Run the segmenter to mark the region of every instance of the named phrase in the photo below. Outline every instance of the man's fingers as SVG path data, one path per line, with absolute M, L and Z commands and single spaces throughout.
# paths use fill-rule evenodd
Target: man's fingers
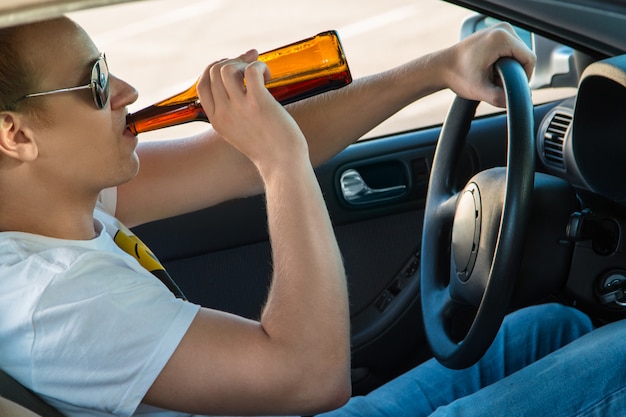
M 243 72 L 245 69 L 245 63 L 240 62 L 238 63 L 228 63 L 222 66 L 220 72 L 221 79 L 229 98 L 238 99 L 243 97 L 246 92 L 246 87 L 244 81 L 244 76 Z
M 269 78 L 269 71 L 267 66 L 265 63 L 258 61 L 254 61 L 246 66 L 245 73 L 246 83 L 251 92 L 255 93 L 259 93 L 261 88 L 265 89 L 265 83 Z
M 233 98 L 240 98 L 246 91 L 243 74 L 247 66 L 252 62 L 256 62 L 259 53 L 253 49 L 233 59 L 223 59 L 214 63 L 209 67 L 208 72 L 209 84 L 213 102 L 212 107 L 214 108 L 215 103 Z

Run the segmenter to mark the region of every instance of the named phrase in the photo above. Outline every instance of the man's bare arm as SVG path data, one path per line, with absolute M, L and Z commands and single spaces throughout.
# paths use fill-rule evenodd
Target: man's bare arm
M 502 90 L 492 78 L 492 66 L 501 56 L 513 56 L 523 64 L 530 76 L 536 58 L 516 36 L 510 26 L 503 25 L 479 33 L 454 46 L 419 58 L 385 72 L 356 80 L 347 87 L 289 105 L 287 108 L 306 136 L 313 165 L 318 166 L 399 110 L 422 97 L 448 87 L 463 97 L 482 100 L 504 107 L 504 96 Z M 191 139 L 144 143 L 140 144 L 138 151 L 142 165 L 138 177 L 119 187 L 118 216 L 130 226 L 210 206 L 230 199 L 252 195 L 263 191 L 262 182 L 254 166 L 213 129 L 208 129 L 206 133 Z
M 199 414 L 300 414 L 315 413 L 342 405 L 350 397 L 350 361 L 348 300 L 345 276 L 341 258 L 321 192 L 309 160 L 307 144 L 297 124 L 263 87 L 264 64 L 257 62 L 248 66 L 248 56 L 240 59 L 214 65 L 202 78 L 199 85 L 203 106 L 226 141 L 249 159 L 263 181 L 267 201 L 268 223 L 272 249 L 273 279 L 266 305 L 258 322 L 207 309 L 200 311 L 175 352 L 144 399 L 148 403 L 170 409 Z M 239 73 L 244 65 L 248 88 L 242 88 L 243 81 Z M 235 122 L 245 116 L 245 121 Z

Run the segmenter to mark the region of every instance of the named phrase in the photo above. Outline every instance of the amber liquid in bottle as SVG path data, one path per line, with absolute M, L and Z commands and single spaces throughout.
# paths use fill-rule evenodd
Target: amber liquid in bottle
M 270 71 L 271 79 L 265 84 L 273 96 L 283 105 L 347 85 L 352 81 L 351 76 L 341 44 L 335 31 L 328 31 L 306 39 L 259 55 L 259 60 L 265 62 Z M 128 127 L 135 135 L 146 132 L 193 121 L 209 121 L 201 106 L 197 95 L 196 84 L 182 92 L 127 116 Z

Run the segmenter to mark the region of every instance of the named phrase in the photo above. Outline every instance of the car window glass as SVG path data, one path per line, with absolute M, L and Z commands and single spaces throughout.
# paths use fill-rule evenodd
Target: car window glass
M 76 12 L 69 15 L 88 31 L 100 49 L 107 53 L 111 72 L 136 87 L 140 93 L 139 99 L 129 110 L 137 110 L 189 87 L 207 64 L 225 57 L 234 57 L 254 47 L 261 52 L 331 29 L 338 30 L 354 78 L 382 71 L 432 51 L 451 45 L 459 40 L 461 24 L 472 12 L 439 0 L 392 0 L 377 2 L 320 0 L 306 3 L 283 0 L 268 0 L 262 3 L 252 0 L 189 0 L 182 3 L 177 0 L 152 0 Z M 441 91 L 409 106 L 365 136 L 371 137 L 442 123 L 453 96 L 449 91 Z M 143 134 L 140 139 L 145 140 L 192 134 L 205 128 L 201 122 Z M 532 95 L 536 102 L 572 94 L 570 88 L 565 91 L 537 91 Z M 478 110 L 482 114 L 501 110 L 482 105 Z

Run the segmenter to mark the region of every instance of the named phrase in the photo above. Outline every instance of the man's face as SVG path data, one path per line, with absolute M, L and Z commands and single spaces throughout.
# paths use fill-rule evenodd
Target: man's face
M 96 107 L 90 89 L 30 98 L 42 101 L 45 123 L 37 125 L 32 129 L 38 149 L 38 157 L 33 166 L 37 178 L 65 191 L 94 194 L 104 188 L 122 183 L 136 175 L 139 163 L 135 150 L 138 141 L 126 128 L 126 106 L 135 101 L 138 95 L 134 89 L 114 76 L 110 76 L 111 90 L 109 101 L 102 110 Z M 92 67 L 101 54 L 84 31 L 68 19 L 59 19 L 33 26 L 23 38 L 24 51 L 39 70 L 39 84 L 36 91 L 45 91 L 89 84 Z

